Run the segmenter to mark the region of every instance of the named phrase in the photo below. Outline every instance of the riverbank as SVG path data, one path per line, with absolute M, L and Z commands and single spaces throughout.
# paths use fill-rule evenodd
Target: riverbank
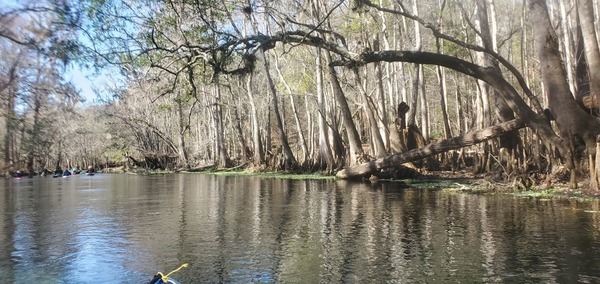
M 584 199 L 589 198 L 600 199 L 600 191 L 591 190 L 587 179 L 579 181 L 577 189 L 570 189 L 565 180 L 557 179 L 544 183 L 531 177 L 518 177 L 510 181 L 505 181 L 482 174 L 474 174 L 467 171 L 432 171 L 405 179 L 393 178 L 388 179 L 372 177 L 348 182 L 358 182 L 375 184 L 380 183 L 402 183 L 408 188 L 431 189 L 469 192 L 475 194 L 496 193 L 543 198 L 573 198 Z M 315 173 L 260 172 L 243 168 L 227 169 L 221 169 L 214 167 L 206 167 L 201 169 L 187 170 L 170 170 L 126 169 L 122 167 L 105 169 L 105 173 L 125 173 L 143 175 L 152 175 L 176 173 L 199 173 L 226 176 L 230 175 L 241 176 L 255 176 L 266 178 L 304 180 L 339 180 L 333 174 Z

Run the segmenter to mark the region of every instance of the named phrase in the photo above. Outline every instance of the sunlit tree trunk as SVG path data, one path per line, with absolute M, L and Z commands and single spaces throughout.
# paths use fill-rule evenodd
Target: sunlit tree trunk
M 0 95 L 5 94 L 2 96 L 5 101 L 4 105 L 5 127 L 4 143 L 3 148 L 4 163 L 7 167 L 15 163 L 13 150 L 14 146 L 14 135 L 17 130 L 17 115 L 15 111 L 16 89 L 17 71 L 20 60 L 20 54 L 19 57 L 13 61 L 7 72 L 8 76 L 1 81 L 3 85 L 0 85 Z
M 480 80 L 478 82 L 479 89 L 478 96 L 478 101 L 477 105 L 478 109 L 477 114 L 477 127 L 480 128 L 486 127 L 490 125 L 490 119 L 489 100 L 490 94 L 493 90 L 490 85 Z M 487 10 L 484 1 L 486 0 L 477 0 L 478 8 L 477 10 L 479 17 L 477 21 L 481 30 L 485 29 L 488 34 L 490 32 L 488 19 L 487 14 Z M 478 52 L 477 55 L 478 60 L 481 65 L 486 66 L 490 63 L 486 59 L 486 55 L 482 52 Z M 488 35 L 487 39 L 489 44 L 490 44 L 489 48 L 492 48 L 491 43 L 491 39 Z M 477 39 L 481 43 L 485 40 L 481 37 Z M 482 30 L 482 34 L 484 33 Z
M 440 101 L 440 106 L 442 113 L 442 119 L 443 121 L 445 138 L 447 139 L 453 136 L 452 135 L 448 114 L 447 105 L 447 92 L 445 71 L 441 66 L 437 66 L 436 68 L 439 87 Z M 438 53 L 443 53 L 443 51 L 440 43 L 440 39 L 436 39 L 436 44 Z
M 4 136 L 4 145 L 3 149 L 4 155 L 4 162 L 6 166 L 12 165 L 14 162 L 13 147 L 14 149 L 14 134 L 16 130 L 16 113 L 14 109 L 15 105 L 15 99 L 14 95 L 11 91 L 7 96 L 5 107 L 5 122 L 6 132 Z
M 218 164 L 225 167 L 229 166 L 227 154 L 227 150 L 225 145 L 224 128 L 223 117 L 221 103 L 221 93 L 220 84 L 217 82 L 214 89 L 214 102 L 211 107 L 213 114 L 215 134 L 216 139 L 215 144 L 216 148 L 215 151 L 218 156 Z
M 291 170 L 297 168 L 297 162 L 290 147 L 288 140 L 287 135 L 284 128 L 283 123 L 278 104 L 277 91 L 270 72 L 269 68 L 269 64 L 265 53 L 261 50 L 261 54 L 264 71 L 267 78 L 268 89 L 271 96 L 271 101 L 273 109 L 273 113 L 275 117 L 275 121 L 278 134 L 284 155 L 284 165 L 286 170 Z
M 497 49 L 494 29 L 496 20 L 493 16 L 493 6 L 489 5 L 487 0 L 477 0 L 478 12 L 480 28 L 481 33 L 480 38 L 485 48 L 494 51 Z M 494 89 L 486 83 L 482 83 L 483 86 L 488 94 L 492 94 L 495 107 L 495 112 L 497 117 L 500 122 L 505 122 L 515 118 L 514 113 L 508 105 Z M 510 151 L 516 148 L 520 141 L 518 133 L 514 132 L 500 137 L 500 147 L 506 148 Z M 488 54 L 481 54 L 482 67 L 483 66 L 494 68 L 501 74 L 501 71 L 499 66 L 497 60 Z M 491 17 L 488 16 L 488 11 L 492 11 L 490 13 Z
M 316 86 L 318 110 L 318 118 L 319 136 L 318 145 L 319 151 L 317 161 L 321 166 L 331 169 L 333 165 L 333 157 L 328 134 L 329 130 L 326 120 L 327 109 L 326 106 L 325 95 L 323 85 L 324 84 L 323 79 L 321 49 L 317 48 L 315 71 L 316 73 Z
M 567 15 L 567 10 L 565 6 L 566 4 L 564 0 L 559 0 L 557 4 L 558 4 L 559 8 L 561 29 L 560 29 L 562 37 L 561 44 L 562 50 L 562 54 L 565 61 L 565 65 L 567 74 L 567 79 L 570 87 L 571 93 L 575 94 L 575 81 L 573 77 L 573 69 L 571 47 L 571 34 L 569 24 L 569 19 Z
M 189 168 L 187 149 L 185 138 L 186 133 L 189 128 L 189 124 L 186 120 L 186 118 L 184 115 L 184 109 L 182 98 L 176 98 L 175 100 L 177 105 L 178 125 L 178 131 L 177 136 L 179 153 L 178 154 L 181 160 L 181 164 L 186 168 Z
M 303 161 L 306 161 L 308 158 L 308 149 L 306 143 L 306 139 L 303 132 L 299 117 L 293 92 L 290 86 L 285 78 L 284 78 L 279 65 L 278 55 L 275 55 L 275 67 L 281 81 L 284 85 L 290 99 L 290 104 L 292 111 L 296 127 L 296 130 L 298 135 L 298 139 L 303 152 Z
M 252 123 L 252 130 L 253 152 L 253 156 L 254 164 L 257 165 L 264 163 L 264 154 L 263 147 L 261 139 L 261 134 L 259 121 L 257 108 L 253 92 L 252 81 L 253 75 L 249 73 L 246 77 L 246 89 L 249 100 L 250 108 L 250 115 Z
M 379 119 L 378 120 L 380 134 L 382 138 L 387 150 L 389 147 L 389 137 L 387 129 L 388 125 L 388 119 L 385 94 L 383 73 L 382 70 L 382 65 L 379 61 L 374 64 L 377 84 L 377 103 L 378 101 L 377 107 L 378 111 L 377 111 Z M 373 50 L 380 50 L 379 38 L 376 37 L 373 42 Z
M 342 121 L 347 133 L 350 155 L 350 164 L 358 163 L 364 161 L 366 158 L 362 146 L 359 133 L 356 128 L 346 97 L 339 81 L 335 67 L 328 65 L 328 77 L 332 87 L 335 100 L 341 112 Z M 331 62 L 331 56 L 328 50 L 325 54 L 327 60 L 327 64 Z
M 421 93 L 419 98 L 421 126 L 421 131 L 424 139 L 426 143 L 429 143 L 430 137 L 430 124 L 429 107 L 427 99 L 426 87 L 424 82 L 424 78 L 423 69 L 421 69 L 421 73 L 419 77 L 419 85 L 421 89 Z
M 363 108 L 367 116 L 368 123 L 370 131 L 371 139 L 371 146 L 373 150 L 373 154 L 377 157 L 383 157 L 386 155 L 386 151 L 384 143 L 379 131 L 378 127 L 377 118 L 374 110 L 375 106 L 374 106 L 365 89 L 361 81 L 360 74 L 359 76 L 358 67 L 353 69 L 356 81 L 356 84 L 359 89 L 363 104 Z
M 598 44 L 598 36 L 596 33 L 594 26 L 594 15 L 593 13 L 594 9 L 592 5 L 593 1 L 591 0 L 577 0 L 577 7 L 579 18 L 579 22 L 581 29 L 584 44 L 585 56 L 587 63 L 589 75 L 590 90 L 591 96 L 595 97 L 595 103 L 593 107 L 600 108 L 600 50 Z
M 419 97 L 419 93 L 422 82 L 422 66 L 418 64 L 415 64 L 414 67 L 412 79 L 412 91 L 411 96 L 408 100 L 407 104 L 408 104 L 410 108 L 407 117 L 407 126 L 412 125 L 416 125 L 416 116 Z M 414 31 L 415 41 L 414 50 L 419 51 L 422 49 L 422 44 L 420 28 L 419 23 L 413 22 L 414 27 Z M 419 15 L 417 1 L 413 0 L 412 2 L 413 10 L 413 14 L 417 16 Z
M 315 146 L 314 139 L 313 117 L 313 116 L 310 110 L 309 97 L 310 96 L 304 96 L 304 101 L 307 120 L 307 134 L 308 132 L 307 139 L 307 144 L 309 148 L 309 158 L 313 161 L 315 156 L 314 151 L 315 153 L 314 144 Z

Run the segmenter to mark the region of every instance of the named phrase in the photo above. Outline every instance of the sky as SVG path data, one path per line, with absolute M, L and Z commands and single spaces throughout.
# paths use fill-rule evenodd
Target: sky
M 76 67 L 71 69 L 69 76 L 71 81 L 80 91 L 80 93 L 85 100 L 85 104 L 94 104 L 96 100 L 96 95 L 91 87 L 95 85 L 100 85 L 104 83 L 100 78 L 94 77 L 90 74 L 89 70 L 83 70 Z
M 98 74 L 91 69 L 83 67 L 78 64 L 72 64 L 66 74 L 65 78 L 74 84 L 76 88 L 80 91 L 81 96 L 85 99 L 84 105 L 101 104 L 101 100 L 98 97 L 97 91 L 102 98 L 111 97 L 107 90 L 109 90 L 122 85 L 124 79 L 120 73 L 116 70 L 114 68 L 108 67 Z

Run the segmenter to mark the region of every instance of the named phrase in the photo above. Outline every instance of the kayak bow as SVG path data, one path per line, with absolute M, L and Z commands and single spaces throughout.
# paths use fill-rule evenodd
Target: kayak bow
M 185 263 L 178 268 L 172 271 L 165 275 L 162 272 L 158 272 L 152 279 L 148 284 L 180 284 L 174 279 L 170 279 L 169 276 L 174 273 L 182 269 L 183 268 L 188 267 L 188 263 Z

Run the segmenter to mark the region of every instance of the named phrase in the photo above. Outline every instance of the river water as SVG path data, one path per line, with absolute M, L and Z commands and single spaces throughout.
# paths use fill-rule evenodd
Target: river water
M 101 174 L 94 176 L 75 176 L 68 178 L 40 177 L 0 181 L 0 274 L 3 283 L 145 283 L 158 271 L 167 272 L 186 262 L 190 265 L 172 276 L 182 283 L 472 283 L 510 282 L 515 283 L 598 283 L 600 279 L 600 215 L 597 201 L 548 200 L 500 195 L 477 195 L 444 190 L 406 188 L 384 183 L 374 185 L 341 181 L 293 180 L 195 174 L 174 174 L 151 176 L 116 174 Z

